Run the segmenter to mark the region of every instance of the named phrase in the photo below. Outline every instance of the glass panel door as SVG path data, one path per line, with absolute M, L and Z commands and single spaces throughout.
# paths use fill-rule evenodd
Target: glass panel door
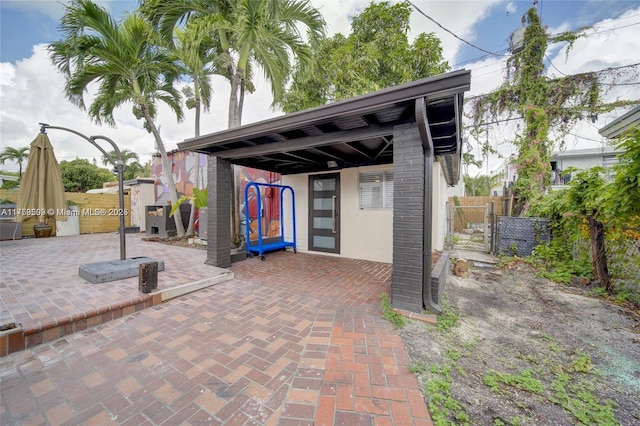
M 339 174 L 324 174 L 309 176 L 309 250 L 336 253 L 340 253 L 340 219 Z

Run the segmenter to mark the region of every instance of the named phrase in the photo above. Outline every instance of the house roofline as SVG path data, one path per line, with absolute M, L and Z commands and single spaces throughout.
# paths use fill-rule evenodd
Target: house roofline
M 640 125 L 640 106 L 636 106 L 636 107 L 627 112 L 599 130 L 599 134 L 604 137 L 610 139 L 616 138 L 618 137 L 627 130 L 636 125 Z
M 442 98 L 464 92 L 470 88 L 470 72 L 463 69 L 396 86 L 329 104 L 256 122 L 194 138 L 187 139 L 178 144 L 179 150 L 191 150 L 196 151 L 203 150 L 217 143 L 226 143 L 249 136 L 255 137 L 275 131 L 282 132 L 335 117 L 362 113 L 368 110 L 374 110 L 382 106 L 424 97 L 426 100 Z

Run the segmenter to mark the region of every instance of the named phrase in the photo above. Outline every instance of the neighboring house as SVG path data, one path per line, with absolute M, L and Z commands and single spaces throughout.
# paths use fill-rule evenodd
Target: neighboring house
M 640 106 L 637 106 L 599 130 L 600 135 L 608 139 L 615 139 L 617 138 L 626 131 L 632 128 L 640 125 Z
M 602 148 L 598 148 L 571 150 L 555 152 L 552 155 L 551 165 L 552 169 L 551 182 L 551 189 L 558 189 L 566 185 L 571 181 L 572 175 L 568 169 L 572 168 L 580 170 L 586 170 L 598 166 L 602 167 L 610 173 L 614 164 L 618 162 L 617 156 L 620 152 L 609 146 L 603 146 Z
M 611 146 L 603 146 L 601 148 L 581 149 L 574 150 L 556 151 L 552 153 L 551 166 L 551 189 L 561 189 L 569 183 L 572 176 L 566 170 L 570 168 L 585 170 L 597 166 L 603 167 L 611 175 L 613 167 L 618 161 L 616 156 L 621 153 Z M 639 105 L 599 130 L 600 135 L 608 139 L 615 139 L 627 130 L 635 126 L 640 126 L 640 107 Z M 503 195 L 503 187 L 517 180 L 517 170 L 512 156 L 503 161 L 501 165 L 491 173 L 491 176 L 500 176 L 500 184 L 491 189 L 491 194 Z
M 393 263 L 392 302 L 393 307 L 419 312 L 426 306 L 438 312 L 441 291 L 434 295 L 431 285 L 431 250 L 444 248 L 446 188 L 460 180 L 463 93 L 470 88 L 470 71 L 461 70 L 393 87 L 335 103 L 187 140 L 178 144 L 179 149 L 208 153 L 208 228 L 207 263 L 222 267 L 230 265 L 230 177 L 232 164 L 247 166 L 282 174 L 282 184 L 293 186 L 295 193 L 298 249 L 314 252 Z
M 1 175 L 0 173 L 0 186 L 1 188 L 4 183 L 4 182 L 9 181 L 17 182 L 19 179 L 19 177 L 18 176 L 6 175 Z
M 497 183 L 491 188 L 490 195 L 504 196 L 504 188 L 515 182 L 517 175 L 517 171 L 514 162 L 513 156 L 510 156 L 503 161 L 499 166 L 490 173 L 490 177 Z
M 583 170 L 598 166 L 603 167 L 610 174 L 613 168 L 613 165 L 617 163 L 617 155 L 621 153 L 610 146 L 604 146 L 600 148 L 580 149 L 553 152 L 551 159 L 551 183 L 550 190 L 555 190 L 564 188 L 571 181 L 572 175 L 568 168 Z M 517 171 L 512 158 L 508 158 L 490 176 L 500 176 L 500 183 L 491 189 L 491 194 L 502 196 L 504 187 L 516 182 L 517 176 Z

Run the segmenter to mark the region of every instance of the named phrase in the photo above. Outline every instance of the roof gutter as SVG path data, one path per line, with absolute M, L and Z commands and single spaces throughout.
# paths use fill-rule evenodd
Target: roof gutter
M 416 122 L 421 136 L 424 152 L 424 191 L 423 222 L 423 250 L 422 281 L 422 292 L 423 306 L 438 314 L 442 313 L 442 309 L 436 302 L 433 297 L 431 276 L 432 270 L 432 227 L 433 217 L 432 213 L 433 203 L 432 199 L 433 189 L 433 174 L 434 148 L 426 111 L 426 103 L 424 98 L 420 98 L 415 100 L 415 110 Z

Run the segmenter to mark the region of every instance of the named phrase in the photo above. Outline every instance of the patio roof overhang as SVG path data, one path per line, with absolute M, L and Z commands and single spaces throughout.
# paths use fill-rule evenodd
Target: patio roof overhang
M 458 181 L 460 173 L 463 93 L 470 88 L 471 71 L 460 70 L 392 87 L 342 101 L 186 140 L 178 145 L 179 149 L 212 154 L 236 164 L 286 174 L 307 173 L 378 164 L 388 164 L 393 162 L 393 127 L 400 124 L 417 123 L 420 127 L 424 147 L 433 146 L 435 158 L 440 161 L 447 183 L 454 186 Z

